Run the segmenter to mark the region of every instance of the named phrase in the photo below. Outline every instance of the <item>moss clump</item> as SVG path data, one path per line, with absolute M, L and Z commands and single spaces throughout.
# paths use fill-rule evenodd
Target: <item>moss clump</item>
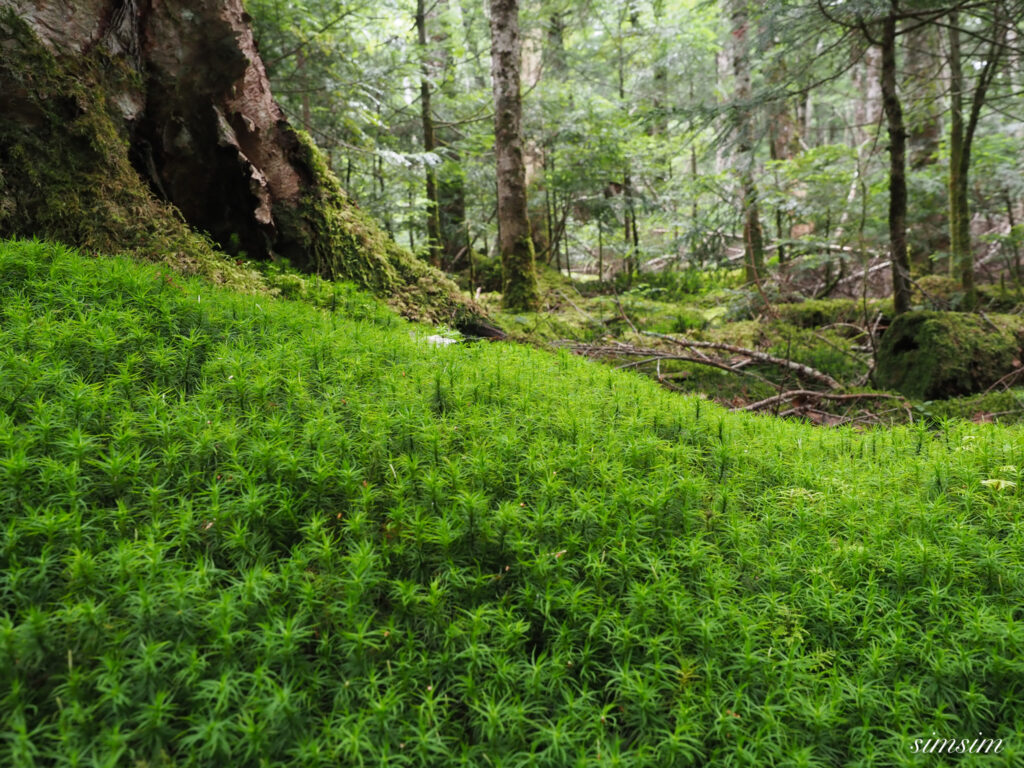
M 907 313 L 896 318 L 882 338 L 878 353 L 875 381 L 883 388 L 896 390 L 912 398 L 931 400 L 976 393 L 990 386 L 1018 366 L 1024 337 L 1024 319 L 1014 316 L 996 315 L 986 318 L 971 314 L 929 311 Z
M 71 243 L 90 251 L 121 252 L 152 261 L 161 261 L 181 272 L 199 274 L 237 289 L 252 290 L 259 286 L 259 276 L 222 257 L 207 238 L 189 229 L 176 208 L 156 198 L 129 162 L 128 141 L 113 99 L 138 90 L 135 73 L 123 63 L 107 55 L 99 45 L 88 55 L 58 58 L 43 46 L 29 26 L 10 9 L 0 11 L 0 109 L 6 115 L 0 123 L 0 237 L 31 236 Z
M 774 306 L 780 319 L 793 325 L 804 328 L 815 328 L 834 323 L 844 323 L 863 324 L 866 305 L 859 299 L 836 299 L 811 299 L 795 303 L 781 304 Z M 879 312 L 886 316 L 892 315 L 892 300 L 868 300 L 867 305 L 868 322 L 872 321 Z
M 912 301 L 926 309 L 944 310 L 957 309 L 961 306 L 964 294 L 957 280 L 945 275 L 933 274 L 919 277 L 912 288 Z

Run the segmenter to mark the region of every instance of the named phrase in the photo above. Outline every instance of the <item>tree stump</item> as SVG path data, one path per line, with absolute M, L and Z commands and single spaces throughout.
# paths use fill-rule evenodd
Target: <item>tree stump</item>
M 875 376 L 877 385 L 883 388 L 896 390 L 909 397 L 923 400 L 940 399 L 980 392 L 998 381 L 1020 365 L 1022 345 L 1024 341 L 1024 319 L 1007 315 L 996 315 L 986 318 L 975 314 L 929 311 L 904 313 L 896 318 L 883 335 L 879 348 Z
M 486 327 L 484 313 L 446 278 L 397 245 L 347 197 L 309 136 L 293 128 L 274 100 L 241 0 L 11 0 L 0 12 L 0 190 L 0 236 L 40 236 L 96 251 L 124 252 L 166 260 L 179 268 L 224 277 L 226 261 L 213 256 L 214 244 L 231 254 L 252 259 L 286 259 L 297 268 L 326 277 L 351 280 L 383 297 L 407 316 L 459 326 Z

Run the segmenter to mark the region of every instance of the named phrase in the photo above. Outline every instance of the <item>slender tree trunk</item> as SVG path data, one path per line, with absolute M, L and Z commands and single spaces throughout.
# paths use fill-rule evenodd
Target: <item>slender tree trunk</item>
M 430 52 L 427 45 L 427 19 L 425 0 L 417 0 L 416 25 L 421 58 L 420 102 L 424 152 L 431 153 L 436 150 L 436 143 L 431 98 L 432 100 Z M 437 180 L 433 165 L 427 164 L 425 171 L 426 180 L 427 216 L 426 226 L 429 261 L 435 266 L 441 266 L 442 240 Z
M 443 161 L 436 171 L 439 222 L 442 247 L 442 267 L 450 271 L 460 268 L 463 258 L 471 259 L 470 241 L 466 219 L 465 174 L 461 164 L 462 158 L 456 146 L 458 136 L 453 128 L 434 123 L 436 145 L 444 151 Z M 430 38 L 432 46 L 439 60 L 437 67 L 437 77 L 440 82 L 437 91 L 443 99 L 450 101 L 459 96 L 459 65 L 452 54 L 451 43 L 455 33 L 441 17 L 438 32 Z M 459 6 L 458 0 L 447 0 L 451 18 L 456 17 Z M 428 13 L 427 26 L 429 31 L 431 23 Z
M 623 193 L 624 209 L 624 241 L 627 252 L 626 264 L 627 280 L 627 285 L 632 285 L 634 273 L 638 271 L 639 251 L 639 245 L 635 220 L 636 215 L 633 197 L 633 190 L 631 173 L 627 167 L 624 177 Z
M 748 282 L 755 283 L 759 281 L 764 267 L 764 252 L 763 233 L 758 212 L 758 195 L 754 180 L 755 160 L 756 160 L 754 123 L 751 104 L 752 90 L 749 56 L 749 14 L 746 0 L 731 0 L 731 21 L 733 54 L 734 92 L 736 101 L 734 119 L 738 136 L 737 147 L 743 226 L 745 278 Z
M 964 150 L 963 97 L 964 80 L 962 69 L 958 15 L 956 12 L 950 14 L 949 45 L 950 94 L 949 187 L 950 273 L 962 280 L 965 254 L 970 254 L 969 227 L 966 205 L 966 185 L 962 177 L 962 162 Z M 970 281 L 973 285 L 973 267 L 970 271 Z
M 627 255 L 625 262 L 627 279 L 627 285 L 631 286 L 634 273 L 638 271 L 640 254 L 631 166 L 627 157 L 626 166 L 624 171 L 622 192 L 624 204 L 624 239 Z M 626 17 L 626 11 L 630 12 L 631 23 L 636 26 L 636 9 L 628 4 L 624 4 L 619 19 L 617 41 L 617 67 L 619 106 L 624 113 L 628 111 L 625 83 L 625 39 L 622 27 Z
M 524 129 L 524 162 L 531 231 L 536 259 L 549 252 L 550 240 L 545 222 L 545 206 L 541 206 L 542 194 L 546 190 L 545 165 L 545 149 L 543 143 L 544 126 L 535 122 L 528 129 Z M 546 50 L 544 29 L 533 17 L 540 16 L 542 9 L 539 0 L 529 0 L 530 17 L 533 22 L 522 36 L 521 55 L 521 81 L 523 90 L 528 94 L 539 85 L 544 71 Z
M 491 0 L 492 75 L 495 115 L 495 146 L 498 193 L 498 215 L 503 276 L 503 303 L 506 308 L 519 311 L 537 310 L 540 303 L 534 264 L 534 253 L 529 224 L 521 128 L 520 49 L 517 0 Z
M 1007 192 L 1003 196 L 1006 209 L 1008 222 L 1010 230 L 1010 240 L 1014 259 L 1013 264 L 1013 272 L 1015 285 L 1019 295 L 1022 283 L 1021 257 L 1020 248 L 1017 238 L 1014 205 L 1014 201 Z
M 788 100 L 780 99 L 772 103 L 769 111 L 768 122 L 770 158 L 774 161 L 789 160 L 799 152 L 799 140 L 798 121 Z M 777 255 L 780 267 L 786 263 L 788 254 L 785 246 L 782 241 L 785 237 L 784 224 L 786 216 L 783 208 L 780 204 L 775 209 L 774 213 L 776 233 L 778 238 Z M 770 80 L 774 86 L 781 86 L 787 81 L 788 75 L 784 63 L 779 62 L 770 71 Z
M 892 0 L 894 12 L 883 21 L 881 76 L 881 87 L 890 143 L 890 194 L 888 218 L 893 285 L 894 312 L 898 315 L 910 309 L 910 273 L 907 246 L 906 218 L 907 212 L 906 161 L 906 141 L 907 137 L 902 108 L 897 91 L 896 43 L 897 31 L 897 21 L 895 15 L 895 0 Z
M 965 125 L 963 117 L 963 96 L 965 89 L 959 34 L 959 20 L 957 11 L 952 11 L 949 26 L 951 103 L 949 192 L 950 210 L 951 268 L 959 280 L 964 296 L 964 307 L 971 310 L 976 306 L 977 298 L 970 230 L 969 173 L 973 140 L 989 86 L 999 67 L 1000 59 L 1005 51 L 1006 26 L 999 23 L 999 13 L 989 32 L 992 41 L 974 87 L 969 115 Z

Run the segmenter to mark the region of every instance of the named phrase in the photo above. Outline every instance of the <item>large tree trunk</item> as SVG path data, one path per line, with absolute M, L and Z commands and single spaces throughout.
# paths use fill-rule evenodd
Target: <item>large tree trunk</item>
M 535 310 L 540 306 L 534 263 L 534 254 L 529 225 L 521 127 L 520 50 L 517 0 L 491 0 L 492 75 L 495 110 L 495 147 L 497 171 L 499 236 L 503 275 L 503 301 L 506 308 L 522 311 Z
M 917 170 L 937 162 L 942 130 L 942 103 L 943 89 L 941 60 L 934 55 L 941 48 L 939 38 L 939 27 L 932 25 L 922 25 L 912 28 L 904 34 L 904 76 L 901 87 L 907 95 L 908 164 L 912 170 Z
M 452 284 L 402 250 L 347 198 L 309 137 L 291 126 L 272 97 L 241 0 L 6 0 L 0 15 L 0 167 L 0 235 L 40 235 L 97 250 L 168 254 L 171 261 L 203 271 L 203 264 L 218 261 L 209 242 L 192 232 L 204 232 L 223 248 L 254 259 L 285 258 L 299 268 L 331 278 L 349 278 L 387 298 L 406 314 L 464 325 L 474 325 L 482 313 L 461 298 Z
M 907 156 L 909 172 L 920 171 L 938 162 L 942 135 L 944 86 L 942 74 L 942 60 L 934 54 L 940 49 L 940 27 L 933 25 L 912 26 L 903 34 L 904 74 L 900 87 L 906 96 Z M 917 204 L 908 211 L 908 245 L 911 264 L 928 273 L 934 268 L 933 255 L 947 249 L 948 239 L 945 214 L 934 205 Z
M 882 102 L 880 69 L 881 65 L 881 49 L 876 45 L 870 44 L 864 52 L 860 62 L 855 66 L 852 75 L 855 94 L 853 98 L 853 143 L 858 146 L 862 144 L 871 137 L 883 113 Z

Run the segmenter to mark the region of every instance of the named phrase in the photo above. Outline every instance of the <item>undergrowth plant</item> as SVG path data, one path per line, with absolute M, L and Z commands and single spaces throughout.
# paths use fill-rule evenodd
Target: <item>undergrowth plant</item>
M 6 241 L 0 251 L 0 765 L 21 766 L 605 766 L 865 766 L 1021 764 L 1024 754 L 1024 585 L 1021 489 L 1024 443 L 1019 430 L 959 421 L 858 432 L 730 413 L 701 399 L 673 396 L 646 380 L 571 357 L 507 344 L 431 345 L 390 314 L 358 301 L 305 303 L 234 294 L 121 259 L 87 258 L 53 244 Z M 999 756 L 922 754 L 915 739 L 977 737 L 1003 739 Z

